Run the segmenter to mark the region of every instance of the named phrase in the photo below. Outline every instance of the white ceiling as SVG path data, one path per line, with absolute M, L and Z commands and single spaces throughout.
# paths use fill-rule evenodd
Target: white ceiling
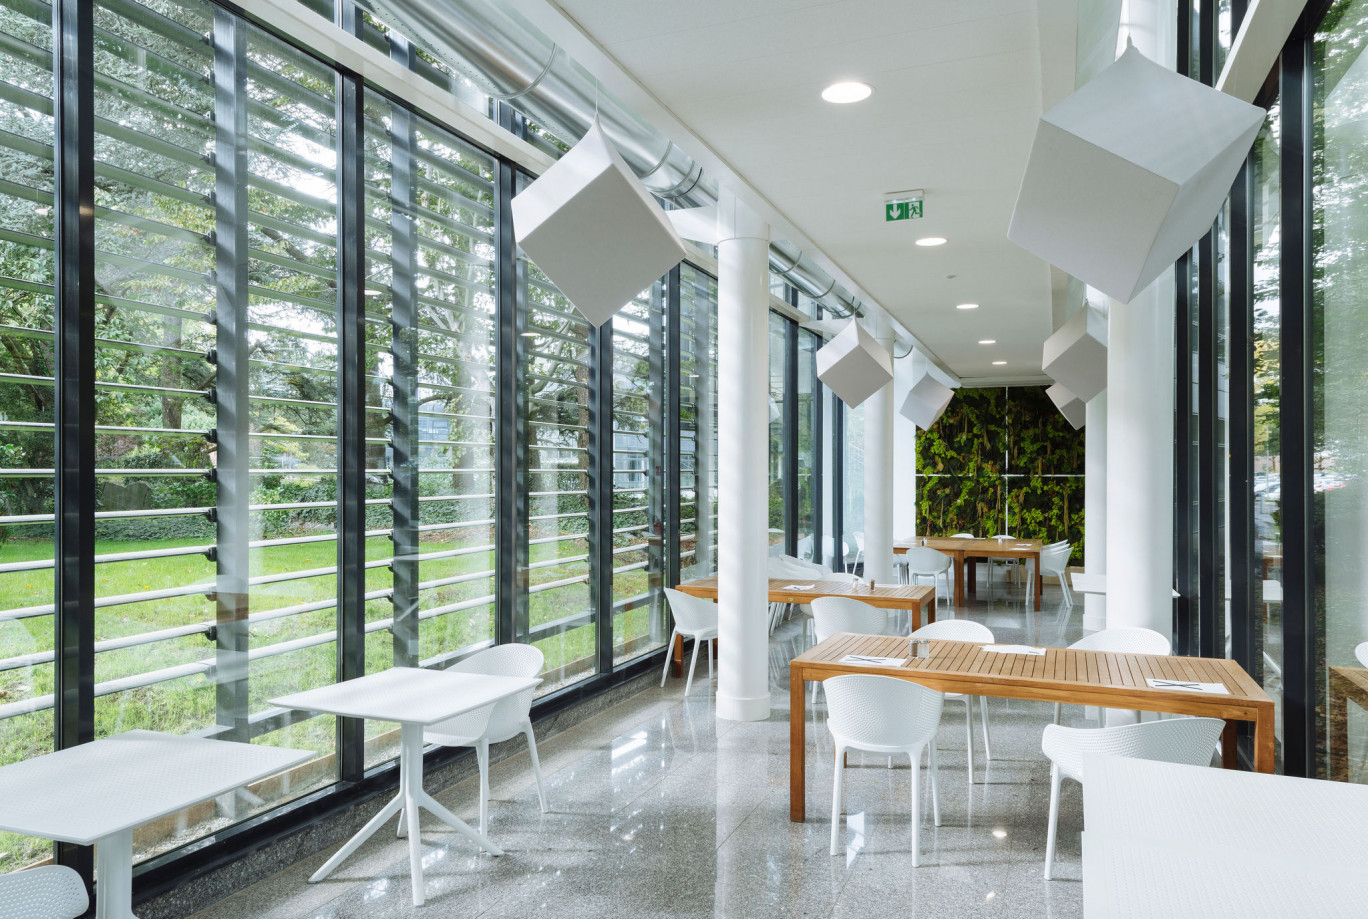
M 1049 266 L 1007 241 L 1005 234 L 1044 97 L 1051 104 L 1073 87 L 1073 0 L 692 0 L 686 3 L 638 0 L 557 0 L 549 4 L 715 154 L 766 199 L 868 297 L 883 305 L 960 377 L 1018 379 L 1039 374 L 1042 342 L 1053 331 Z M 886 191 L 925 188 L 925 219 L 885 224 L 881 199 Z M 875 94 L 866 102 L 840 107 L 820 100 L 820 89 L 838 78 L 870 82 Z M 915 247 L 914 239 L 934 234 L 950 240 L 940 248 Z M 960 302 L 980 302 L 976 311 L 956 311 Z M 980 338 L 996 338 L 996 346 L 977 345 Z

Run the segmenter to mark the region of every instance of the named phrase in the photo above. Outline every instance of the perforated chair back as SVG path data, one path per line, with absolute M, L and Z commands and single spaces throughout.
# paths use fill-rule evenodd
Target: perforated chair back
M 718 626 L 718 608 L 714 602 L 687 594 L 671 588 L 665 588 L 664 592 L 678 630 L 683 634 L 693 637 L 714 637 Z
M 0 875 L 0 919 L 78 919 L 89 907 L 88 895 L 79 874 L 70 867 L 51 865 Z
M 828 709 L 828 728 L 837 739 L 866 750 L 896 752 L 934 737 L 940 721 L 943 701 L 942 693 L 908 681 L 879 675 L 850 674 L 829 678 L 823 683 Z
M 1085 756 L 1093 753 L 1198 766 L 1208 766 L 1225 724 L 1222 719 L 1178 717 L 1158 721 L 1091 729 L 1046 725 L 1042 739 L 1042 750 L 1063 775 L 1082 782 Z
M 1072 547 L 1070 543 L 1064 542 L 1046 547 L 1041 551 L 1040 559 L 1041 571 L 1045 574 L 1056 575 L 1062 573 L 1065 569 L 1072 552 Z
M 1168 638 L 1153 630 L 1136 627 L 1117 627 L 1099 631 L 1087 636 L 1068 646 L 1074 650 L 1086 650 L 1113 653 L 1130 653 L 1160 655 L 1170 655 L 1171 645 Z
M 993 643 L 995 639 L 990 629 L 980 623 L 962 619 L 949 619 L 927 624 L 910 634 L 912 638 L 925 639 Z
M 1359 644 L 1355 649 L 1355 654 L 1357 659 L 1364 667 L 1368 667 L 1368 641 Z
M 856 599 L 843 597 L 821 597 L 813 600 L 811 604 L 817 641 L 822 641 L 834 634 L 842 632 L 857 634 L 888 634 L 888 615 L 886 610 L 876 608 Z
M 952 535 L 950 538 L 963 538 L 972 539 L 977 538 L 971 533 L 957 533 Z
M 908 568 L 910 574 L 914 576 L 934 576 L 949 570 L 953 562 L 952 558 L 948 555 L 932 548 L 918 546 L 909 548 L 902 556 Z
M 448 668 L 454 671 L 476 674 L 519 677 L 539 677 L 544 667 L 544 656 L 541 650 L 530 644 L 511 643 L 491 647 L 473 655 Z M 494 705 L 484 732 L 493 744 L 521 733 L 528 718 L 536 687 L 532 687 L 514 696 L 501 700 Z

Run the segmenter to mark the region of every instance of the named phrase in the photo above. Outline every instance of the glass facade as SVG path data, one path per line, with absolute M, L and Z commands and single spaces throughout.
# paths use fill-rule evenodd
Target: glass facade
M 530 176 L 395 99 L 219 7 L 193 0 L 110 0 L 93 6 L 93 32 L 77 44 L 91 69 L 57 67 L 50 6 L 0 0 L 0 616 L 0 765 L 136 728 L 314 750 L 318 756 L 284 776 L 186 811 L 136 834 L 136 858 L 152 871 L 173 863 L 187 843 L 229 843 L 238 824 L 324 790 L 350 787 L 396 756 L 396 728 L 277 709 L 270 698 L 395 666 L 444 667 L 496 642 L 531 641 L 547 656 L 543 699 L 567 687 L 605 687 L 637 670 L 670 632 L 663 586 L 717 571 L 717 282 L 703 269 L 685 263 L 595 330 L 514 245 L 508 202 Z M 813 336 L 775 314 L 774 405 L 794 418 L 773 427 L 780 498 L 774 543 L 790 547 L 822 533 L 814 482 L 821 473 Z M 379 23 L 344 4 L 337 12 L 367 44 L 529 135 L 536 132 Z M 85 392 L 94 411 L 69 417 L 91 448 L 74 471 L 57 431 L 59 398 Z M 54 175 L 75 162 L 93 166 L 93 209 L 56 199 Z M 51 844 L 0 833 L 0 873 L 47 858 Z M 93 132 L 58 135 L 52 100 L 64 90 L 92 112 Z M 64 258 L 90 270 L 62 282 L 54 255 L 60 238 L 94 239 Z M 94 357 L 80 366 L 55 331 L 65 327 Z M 57 487 L 63 468 L 92 477 L 90 488 Z M 94 573 L 62 596 L 78 571 Z

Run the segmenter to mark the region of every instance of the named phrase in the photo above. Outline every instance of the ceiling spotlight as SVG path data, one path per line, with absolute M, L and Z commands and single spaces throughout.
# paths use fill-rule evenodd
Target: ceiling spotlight
M 923 247 L 931 247 L 943 245 L 947 242 L 946 238 L 940 237 L 926 237 L 915 240 L 915 245 Z
M 822 91 L 821 96 L 825 101 L 838 104 L 847 104 L 866 100 L 872 93 L 872 87 L 865 83 L 856 81 L 841 81 L 829 85 Z
M 991 345 L 996 344 L 996 339 L 983 339 L 978 341 L 978 344 L 983 345 Z
M 992 361 L 993 365 L 997 366 L 1006 365 L 1008 361 L 1002 360 Z
M 979 304 L 975 303 L 963 303 L 957 305 L 955 309 L 962 310 L 973 310 L 979 308 Z

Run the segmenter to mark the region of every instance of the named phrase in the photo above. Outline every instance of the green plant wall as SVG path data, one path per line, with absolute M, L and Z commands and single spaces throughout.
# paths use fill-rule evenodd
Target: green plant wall
M 944 414 L 929 431 L 918 431 L 916 443 L 917 505 L 917 533 L 928 535 L 948 535 L 965 531 L 980 537 L 1006 533 L 1023 538 L 1039 538 L 1049 542 L 1067 538 L 1074 546 L 1071 564 L 1081 564 L 1083 553 L 1085 440 L 1083 432 L 1073 430 L 1046 395 L 1043 387 L 959 389 Z

